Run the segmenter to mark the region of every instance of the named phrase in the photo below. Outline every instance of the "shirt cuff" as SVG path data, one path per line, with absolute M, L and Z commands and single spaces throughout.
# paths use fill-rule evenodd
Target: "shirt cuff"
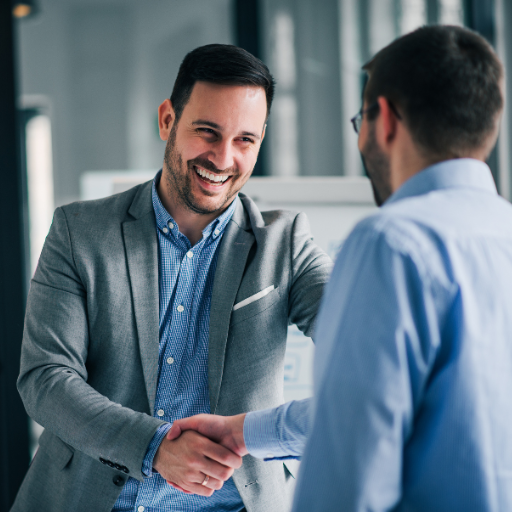
M 273 458 L 276 456 L 283 455 L 277 434 L 277 413 L 275 409 L 266 409 L 266 410 L 251 412 L 247 413 L 244 421 L 243 432 L 245 445 L 249 453 L 253 456 L 259 458 Z
M 171 423 L 166 423 L 161 425 L 155 433 L 147 449 L 146 454 L 143 460 L 142 469 L 143 475 L 147 477 L 151 477 L 153 473 L 153 469 L 152 466 L 154 457 L 161 443 L 170 429 L 172 425 Z
M 276 408 L 269 409 L 247 413 L 244 423 L 244 440 L 247 450 L 252 456 L 266 460 L 300 459 L 304 446 L 309 428 L 309 409 L 310 399 L 283 404 Z

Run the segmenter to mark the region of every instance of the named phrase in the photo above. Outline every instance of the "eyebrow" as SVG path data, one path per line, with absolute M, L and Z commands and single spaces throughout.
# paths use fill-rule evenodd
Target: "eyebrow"
M 199 119 L 192 122 L 192 125 L 196 126 L 199 125 L 208 126 L 214 129 L 221 131 L 221 128 L 218 124 L 211 121 Z M 241 135 L 254 137 L 255 138 L 259 140 L 261 137 L 251 132 L 243 131 Z

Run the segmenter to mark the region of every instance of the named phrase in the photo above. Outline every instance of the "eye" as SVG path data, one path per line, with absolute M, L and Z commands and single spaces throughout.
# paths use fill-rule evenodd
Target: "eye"
M 202 127 L 204 128 L 198 128 L 197 131 L 210 135 L 215 135 L 214 129 L 208 128 Z
M 243 137 L 239 140 L 241 140 L 241 142 L 248 143 L 254 143 L 254 140 L 252 138 L 248 137 Z

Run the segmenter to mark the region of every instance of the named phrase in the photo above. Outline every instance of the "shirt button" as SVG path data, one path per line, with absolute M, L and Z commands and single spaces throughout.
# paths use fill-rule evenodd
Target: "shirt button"
M 172 222 L 168 222 L 168 226 L 171 230 L 172 229 L 174 228 L 174 224 Z
M 165 413 L 164 410 L 160 409 L 157 411 L 157 415 L 160 417 L 164 416 Z
M 214 233 L 216 236 L 219 235 L 220 232 L 219 229 L 215 229 Z
M 188 251 L 186 254 L 188 258 L 192 258 L 193 257 L 193 253 L 192 251 Z
M 184 307 L 183 305 L 179 305 L 177 308 L 178 313 L 179 312 L 183 312 L 184 311 Z
M 172 365 L 174 362 L 174 358 L 172 357 L 168 357 L 167 359 L 167 363 L 170 365 Z
M 125 479 L 119 475 L 115 475 L 113 479 L 113 483 L 117 486 L 123 486 L 125 482 Z
M 137 510 L 139 512 L 144 512 L 145 508 L 144 506 L 139 506 Z
M 168 233 L 168 229 L 165 227 L 163 227 L 162 230 L 166 235 Z
M 269 459 L 273 459 L 274 458 L 274 454 L 272 453 L 267 453 L 265 458 Z

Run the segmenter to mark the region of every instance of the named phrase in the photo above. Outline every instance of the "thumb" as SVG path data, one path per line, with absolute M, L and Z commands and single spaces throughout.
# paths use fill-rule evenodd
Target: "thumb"
M 167 439 L 172 440 L 176 439 L 181 435 L 182 431 L 182 430 L 179 424 L 179 421 L 174 421 L 171 427 L 171 428 L 166 435 Z

